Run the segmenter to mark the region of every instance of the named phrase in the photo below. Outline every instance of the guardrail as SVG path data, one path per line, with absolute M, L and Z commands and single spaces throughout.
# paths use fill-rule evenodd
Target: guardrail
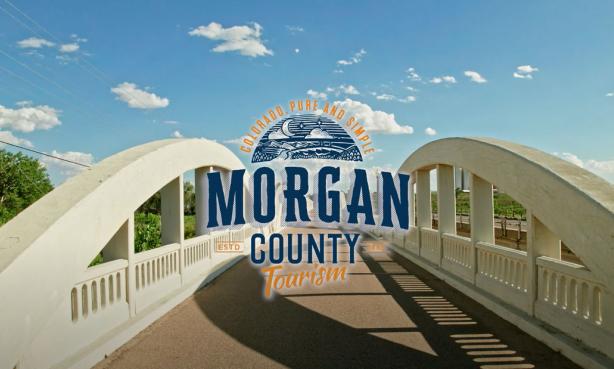
M 530 306 L 527 296 L 527 256 L 526 252 L 495 245 L 483 242 L 479 242 L 474 245 L 477 249 L 477 265 L 476 286 L 505 301 L 525 311 L 530 311 Z
M 468 281 L 473 281 L 472 262 L 472 243 L 470 238 L 459 236 L 452 234 L 444 233 L 442 236 L 442 268 L 448 270 L 452 273 Z
M 573 337 L 605 350 L 611 350 L 611 344 L 614 340 L 612 321 L 606 320 L 604 307 L 612 305 L 606 305 L 606 296 L 607 290 L 604 285 L 596 281 L 588 269 L 584 266 L 547 257 L 540 257 L 536 260 L 538 268 L 538 293 L 535 308 L 536 317 L 561 330 Z
M 97 339 L 102 339 L 113 330 L 119 327 L 127 327 L 133 322 L 143 321 L 144 317 L 157 317 L 181 301 L 181 299 L 175 300 L 173 296 L 185 296 L 201 286 L 204 280 L 223 271 L 229 263 L 250 250 L 245 244 L 255 231 L 274 232 L 279 221 L 273 225 L 269 225 L 263 229 L 256 229 L 247 224 L 240 229 L 219 231 L 134 254 L 131 260 L 121 259 L 111 261 L 87 268 L 77 283 L 71 288 L 70 299 L 58 312 L 57 317 L 53 319 L 57 331 L 70 331 L 62 347 L 70 344 L 75 348 L 95 343 Z M 222 241 L 243 242 L 243 249 L 238 252 L 227 253 L 215 252 L 215 244 Z M 45 347 L 36 347 L 41 352 L 49 351 L 48 357 L 52 357 L 54 346 L 46 342 Z M 41 342 L 52 341 L 50 337 L 44 336 Z M 60 366 L 71 366 L 66 362 L 61 362 Z M 89 354 L 95 357 L 94 350 L 88 350 Z M 159 306 L 167 306 L 166 310 L 159 310 Z M 92 359 L 92 365 L 99 359 Z M 133 290 L 132 296 L 130 292 L 131 285 Z M 87 362 L 86 358 L 80 362 Z
M 84 274 L 83 279 L 72 288 L 70 296 L 71 320 L 76 323 L 89 317 L 90 318 L 106 308 L 117 303 L 126 303 L 126 272 L 128 264 L 127 260 L 117 260 L 91 267 Z
M 420 228 L 420 256 L 431 262 L 435 264 L 439 264 L 440 258 L 440 247 L 439 232 L 436 230 L 428 228 Z
M 417 261 L 425 268 L 443 271 L 448 279 L 459 281 L 485 296 L 490 296 L 491 301 L 500 306 L 511 306 L 521 313 L 545 323 L 574 338 L 608 355 L 612 354 L 611 342 L 614 342 L 614 311 L 610 308 L 614 303 L 614 297 L 604 284 L 599 282 L 587 268 L 581 265 L 543 256 L 535 259 L 536 279 L 531 281 L 529 257 L 526 252 L 485 242 L 474 242 L 469 238 L 447 233 L 440 233 L 435 229 L 411 226 L 402 241 L 398 241 L 399 237 L 392 232 L 382 231 L 376 233 L 397 247 L 405 256 Z M 532 296 L 530 284 L 535 283 L 537 296 Z

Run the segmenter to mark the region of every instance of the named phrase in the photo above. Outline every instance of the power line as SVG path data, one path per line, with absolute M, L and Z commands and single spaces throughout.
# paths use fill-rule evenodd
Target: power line
M 62 161 L 66 162 L 83 167 L 89 168 L 92 166 L 81 163 L 67 159 L 56 156 L 25 147 L 15 144 L 0 140 L 0 144 L 1 143 L 34 153 L 45 156 Z
M 75 57 L 76 64 L 82 69 L 109 87 L 114 89 L 114 82 L 109 76 L 85 58 Z M 58 44 L 64 43 L 46 28 L 37 22 L 14 4 L 8 0 L 3 1 L 10 6 L 16 11 L 50 37 Z M 0 8 L 3 10 L 19 23 L 41 39 L 41 35 L 30 27 L 26 25 L 4 9 Z M 134 95 L 127 91 L 125 93 L 135 100 L 144 103 L 139 97 Z M 89 69 L 84 66 L 81 61 L 88 65 Z
M 10 70 L 0 65 L 0 71 L 12 76 L 17 79 L 35 88 L 48 95 L 65 103 L 69 105 L 75 103 L 67 98 L 68 97 L 58 95 L 45 88 Z M 80 105 L 77 104 L 73 105 L 73 109 L 84 117 L 88 119 L 99 120 L 99 113 L 94 114 L 94 110 L 90 111 L 82 109 Z
M 8 69 L 0 65 L 0 71 L 2 71 L 16 78 L 45 93 L 52 97 L 65 101 L 64 99 L 57 95 L 27 79 Z
M 82 100 L 85 104 L 85 101 L 81 99 L 74 93 L 67 88 L 55 81 L 40 73 L 28 65 L 20 61 L 1 49 L 0 48 L 0 53 L 25 69 L 29 71 L 37 76 L 42 79 L 52 84 L 63 91 L 68 95 L 77 100 Z M 98 112 L 97 109 L 89 104 L 87 104 L 89 107 L 97 115 L 101 117 L 102 113 Z

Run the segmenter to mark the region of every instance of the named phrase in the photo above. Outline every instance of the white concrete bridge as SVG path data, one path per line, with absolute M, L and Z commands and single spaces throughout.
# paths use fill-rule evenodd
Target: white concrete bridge
M 240 255 L 214 252 L 213 247 L 218 240 L 244 241 L 255 231 L 268 233 L 282 229 L 279 220 L 263 229 L 245 228 L 209 233 L 199 226 L 196 237 L 184 240 L 183 207 L 183 174 L 195 169 L 197 203 L 202 205 L 205 172 L 244 168 L 240 161 L 225 147 L 209 140 L 163 140 L 135 147 L 106 159 L 48 194 L 0 229 L 0 368 L 89 368 L 116 351 L 125 355 L 101 366 L 138 367 L 120 359 L 130 356 L 130 347 L 121 346 L 185 300 L 199 302 L 201 317 L 215 321 L 212 329 L 233 338 L 229 352 L 210 350 L 214 342 L 189 352 L 188 345 L 173 347 L 172 365 L 158 359 L 158 367 L 284 366 L 297 367 L 353 366 L 531 368 L 556 363 L 561 367 L 614 368 L 614 186 L 582 169 L 550 155 L 522 146 L 497 140 L 452 138 L 429 143 L 408 157 L 399 170 L 411 174 L 411 226 L 408 232 L 374 232 L 389 244 L 389 253 L 362 253 L 366 267 L 351 273 L 349 290 L 333 289 L 334 294 L 357 296 L 382 295 L 380 299 L 360 298 L 350 305 L 355 312 L 344 318 L 322 307 L 337 306 L 335 299 L 303 309 L 289 309 L 279 322 L 295 335 L 297 326 L 310 324 L 339 339 L 326 346 L 318 339 L 303 354 L 294 338 L 288 344 L 297 357 L 288 357 L 262 343 L 284 338 L 260 326 L 219 313 L 221 301 L 237 303 L 241 314 L 273 323 L 280 303 L 284 307 L 294 296 L 284 296 L 270 306 L 241 294 L 230 300 L 214 286 L 191 298 L 197 290 L 241 260 Z M 527 252 L 495 245 L 493 220 L 493 184 L 527 208 L 528 233 Z M 161 248 L 134 253 L 134 211 L 158 190 L 162 198 Z M 471 172 L 471 238 L 456 235 L 454 166 Z M 459 346 L 508 346 L 496 337 L 510 335 L 511 324 L 524 332 L 509 337 L 528 358 L 477 347 L 464 353 Z M 242 292 L 250 283 L 239 276 L 248 273 L 244 262 L 220 276 L 219 283 Z M 370 349 L 353 352 L 360 361 L 330 359 L 335 343 Z M 438 228 L 432 229 L 430 170 L 437 170 Z M 158 337 L 167 335 L 175 327 L 182 327 L 187 334 L 197 321 L 174 321 L 178 314 L 170 314 L 173 324 L 165 331 L 154 325 Z M 582 261 L 583 265 L 561 261 L 561 241 Z M 345 324 L 315 321 L 309 310 Z M 90 261 L 102 251 L 105 263 L 88 268 Z M 359 323 L 377 317 L 378 327 L 361 328 Z M 452 323 L 445 330 L 425 317 L 427 313 L 436 321 Z M 196 205 L 197 225 L 205 210 Z M 242 328 L 263 339 L 246 338 Z M 153 345 L 151 357 L 162 350 Z M 258 309 L 258 317 L 249 309 L 250 304 Z M 205 361 L 193 361 L 199 352 Z M 395 341 L 393 348 L 380 340 Z M 305 342 L 315 338 L 305 333 Z

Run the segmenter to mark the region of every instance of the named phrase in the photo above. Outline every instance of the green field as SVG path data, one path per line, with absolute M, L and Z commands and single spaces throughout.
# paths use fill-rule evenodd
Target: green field
M 519 219 L 517 218 L 526 219 L 526 210 L 523 206 L 508 195 L 504 193 L 494 192 L 493 196 L 494 204 L 494 216 L 501 217 Z M 470 212 L 470 193 L 466 192 L 456 191 L 456 213 L 468 215 Z M 432 206 L 433 212 L 437 214 L 437 195 L 436 191 L 431 193 Z

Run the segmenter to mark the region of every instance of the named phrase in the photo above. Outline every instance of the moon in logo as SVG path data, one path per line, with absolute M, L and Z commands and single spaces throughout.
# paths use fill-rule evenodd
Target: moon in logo
M 293 135 L 293 134 L 289 129 L 289 125 L 292 121 L 292 119 L 287 119 L 287 120 L 283 122 L 281 127 L 280 129 L 282 133 L 288 137 L 292 137 Z

